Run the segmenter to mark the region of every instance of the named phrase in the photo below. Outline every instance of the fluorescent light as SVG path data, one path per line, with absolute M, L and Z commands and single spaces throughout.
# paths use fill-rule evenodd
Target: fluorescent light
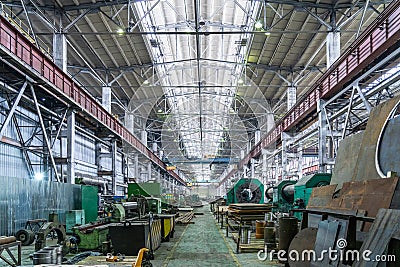
M 146 85 L 150 84 L 148 83 L 150 82 L 146 79 L 147 80 L 144 80 L 143 84 Z
M 259 21 L 257 21 L 254 26 L 256 29 L 261 29 L 263 26 L 263 24 Z
M 118 28 L 117 30 L 117 34 L 120 35 L 124 35 L 125 34 L 125 30 L 121 28 Z
M 243 84 L 244 82 L 242 78 L 241 77 L 238 81 L 238 84 Z

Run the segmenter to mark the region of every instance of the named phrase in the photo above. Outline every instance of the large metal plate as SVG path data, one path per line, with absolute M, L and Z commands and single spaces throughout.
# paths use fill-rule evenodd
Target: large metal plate
M 315 243 L 315 247 L 314 249 L 317 256 L 322 255 L 322 251 L 324 250 L 328 250 L 329 248 L 333 249 L 335 245 L 335 241 L 339 227 L 339 222 L 337 221 L 321 221 L 319 224 Z M 310 267 L 311 266 L 320 266 L 329 265 L 329 261 L 328 257 L 326 257 L 320 261 L 311 261 Z
M 367 238 L 363 243 L 359 251 L 364 251 L 368 250 L 372 252 L 368 257 L 371 259 L 375 259 L 379 255 L 389 255 L 389 253 L 385 253 L 387 247 L 392 238 L 400 233 L 400 211 L 398 210 L 384 209 L 380 209 L 378 213 Z M 372 267 L 377 266 L 381 266 L 379 261 L 368 261 L 361 257 L 359 261 L 355 262 L 355 267 L 364 266 L 368 266 Z M 392 262 L 392 265 L 390 265 L 388 261 L 388 266 L 397 266 L 398 262 Z
M 373 108 L 370 115 L 366 129 L 364 132 L 363 140 L 361 146 L 353 178 L 353 181 L 359 181 L 371 179 L 378 179 L 381 177 L 377 171 L 376 167 L 375 156 L 377 146 L 379 137 L 382 129 L 386 121 L 392 110 L 397 104 L 400 100 L 400 96 L 396 96 L 390 100 L 383 103 Z M 399 135 L 395 136 L 398 138 Z
M 366 215 L 370 217 L 374 217 L 377 215 L 379 208 L 389 208 L 392 202 L 398 182 L 398 178 L 375 179 L 364 181 L 344 183 L 342 189 L 341 189 L 339 198 L 333 199 L 330 205 L 330 209 L 341 209 L 362 210 L 366 211 Z M 366 222 L 364 230 L 368 230 L 371 224 Z
M 363 138 L 363 131 L 358 133 L 347 137 L 341 141 L 338 149 L 337 156 L 335 162 L 335 167 L 333 171 L 331 180 L 331 184 L 338 184 L 337 189 L 341 188 L 343 183 L 352 181 L 354 174 L 355 169 Z
M 323 208 L 328 208 L 330 205 L 331 200 L 332 202 L 332 197 L 335 191 L 336 191 L 337 185 L 333 184 L 331 185 L 321 187 L 317 187 L 313 188 L 307 207 L 308 209 Z
M 301 255 L 303 251 L 307 250 L 311 250 L 314 249 L 316 239 L 317 235 L 317 228 L 310 227 L 308 228 L 302 229 L 293 239 L 289 247 L 289 251 L 296 251 Z M 306 261 L 296 261 L 289 259 L 288 261 L 290 266 L 293 267 L 306 267 L 310 266 L 310 261 L 304 260 Z

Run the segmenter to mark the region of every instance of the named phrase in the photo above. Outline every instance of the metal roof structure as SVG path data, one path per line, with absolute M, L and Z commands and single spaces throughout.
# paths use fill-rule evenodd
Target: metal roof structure
M 130 129 L 163 157 L 165 161 L 177 166 L 188 178 L 198 182 L 215 181 L 229 165 L 237 163 L 254 144 L 273 127 L 276 120 L 282 117 L 294 102 L 305 94 L 326 69 L 327 65 L 326 39 L 329 32 L 340 32 L 340 50 L 344 52 L 366 26 L 370 24 L 391 0 L 311 0 L 307 1 L 285 0 L 150 0 L 70 1 L 25 0 L 21 1 L 2 1 L 2 10 L 21 19 L 21 29 L 29 33 L 45 52 L 52 56 L 54 33 L 65 35 L 68 44 L 67 55 L 67 70 L 73 78 L 101 102 L 103 87 L 112 87 L 112 113 L 126 123 L 130 116 Z

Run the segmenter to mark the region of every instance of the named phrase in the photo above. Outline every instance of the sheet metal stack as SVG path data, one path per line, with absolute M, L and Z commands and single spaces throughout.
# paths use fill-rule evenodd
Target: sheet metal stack
M 271 204 L 263 204 L 243 203 L 239 203 L 237 204 L 230 204 L 228 208 L 228 212 L 229 212 L 231 216 L 238 218 L 236 219 L 252 220 L 256 220 L 260 219 L 260 215 L 264 217 L 264 213 L 271 212 L 272 206 Z

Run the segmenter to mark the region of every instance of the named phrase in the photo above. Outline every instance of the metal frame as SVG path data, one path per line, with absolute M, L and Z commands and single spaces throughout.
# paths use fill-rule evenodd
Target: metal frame
M 21 264 L 21 243 L 20 241 L 16 241 L 11 243 L 5 244 L 0 245 L 0 259 L 7 263 L 9 265 L 14 267 L 15 266 L 20 266 Z M 10 248 L 16 247 L 17 245 L 17 257 L 16 259 L 14 255 L 11 251 Z M 1 254 L 5 251 L 8 254 L 12 261 L 11 261 Z
M 400 35 L 400 30 L 398 26 L 400 20 L 394 19 L 399 16 L 400 2 L 395 2 L 381 14 L 378 20 L 373 23 L 359 38 L 350 50 L 345 53 L 313 86 L 311 90 L 297 102 L 297 103 L 278 123 L 275 129 L 271 132 L 251 150 L 249 154 L 242 159 L 239 165 L 239 170 L 251 160 L 249 159 L 258 157 L 263 149 L 275 142 L 280 142 L 280 134 L 284 131 L 301 127 L 301 122 L 311 115 L 316 109 L 317 102 L 321 99 L 329 100 L 331 98 L 339 97 L 344 84 L 351 81 L 353 85 L 356 81 L 361 81 L 378 69 L 387 65 L 400 56 L 400 49 L 396 49 L 385 55 L 388 50 L 387 49 L 395 45 Z M 233 169 L 220 183 L 220 185 L 227 179 L 233 175 L 235 171 Z M 366 67 L 372 64 L 373 68 L 369 68 L 366 72 L 362 72 Z M 380 58 L 380 62 L 374 62 L 376 58 Z M 323 161 L 319 165 L 324 166 Z M 373 50 L 369 49 L 373 46 Z M 379 56 L 386 56 L 383 58 Z

